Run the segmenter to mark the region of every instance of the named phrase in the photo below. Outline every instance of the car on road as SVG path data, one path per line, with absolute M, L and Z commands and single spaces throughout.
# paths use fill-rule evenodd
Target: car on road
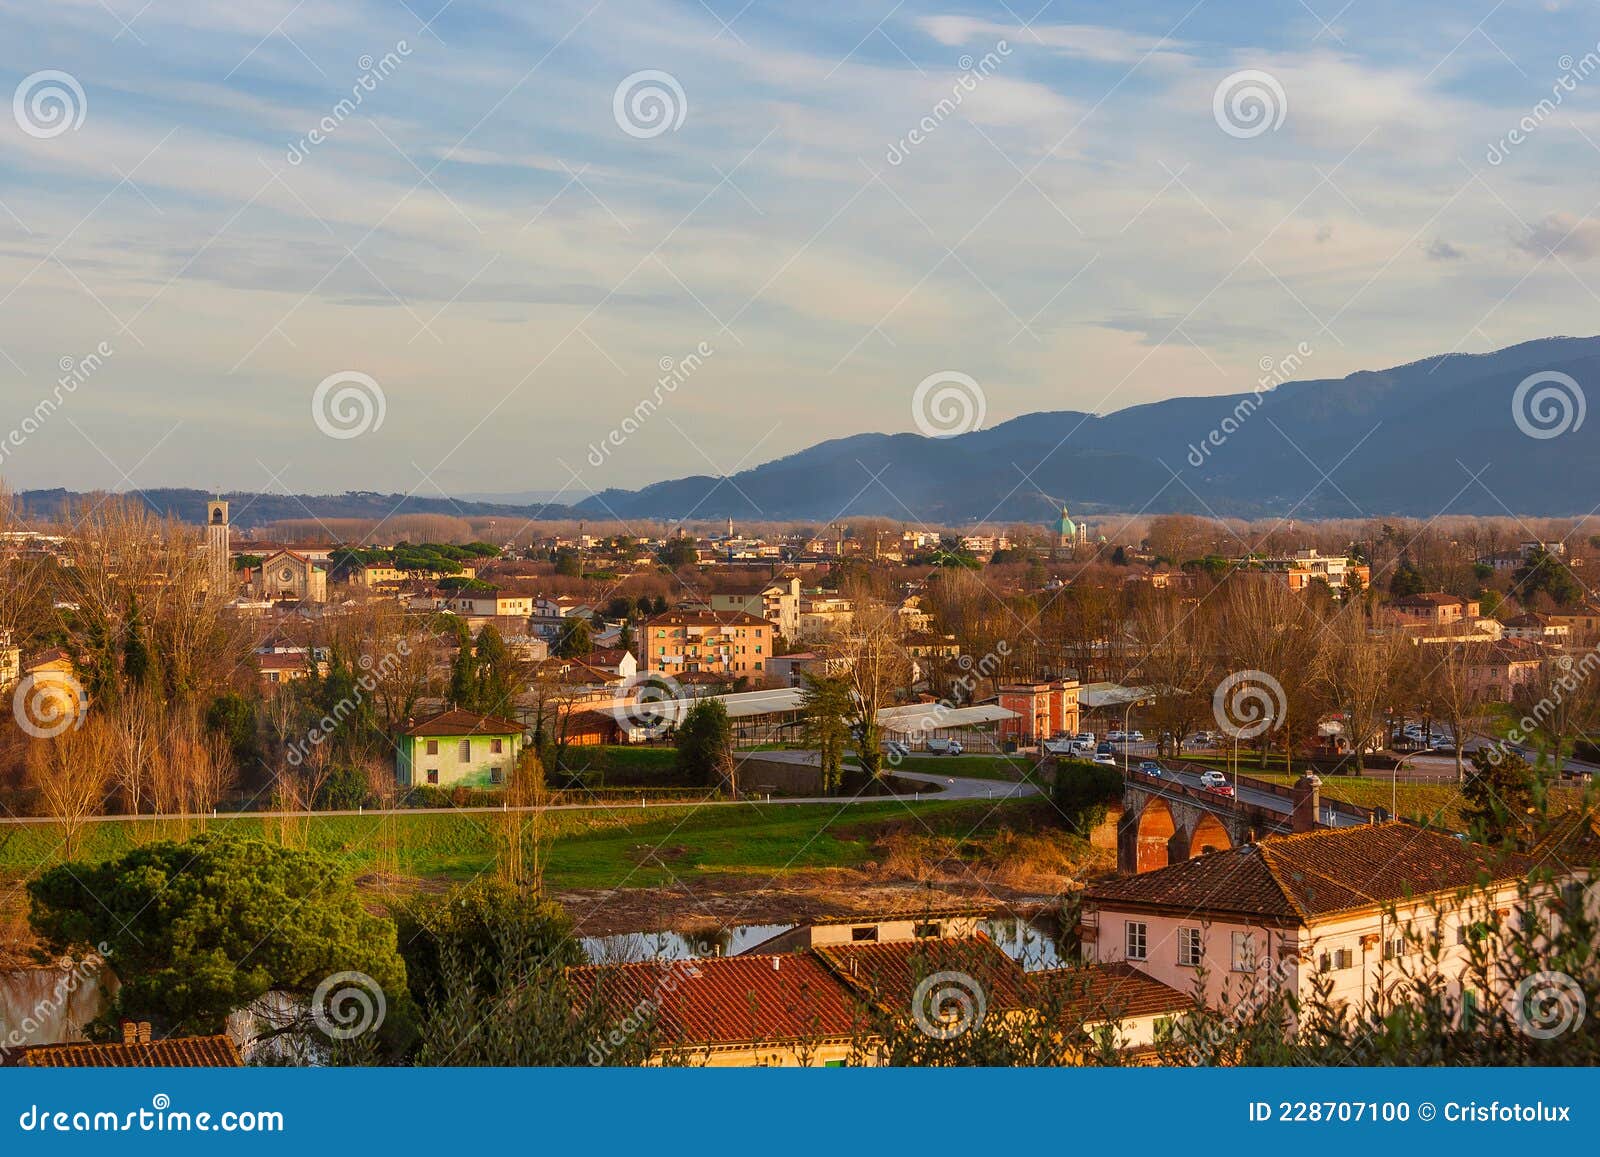
M 1234 788 L 1226 783 L 1214 786 L 1205 788 L 1207 792 L 1221 796 L 1231 798 L 1235 796 Z
M 1149 760 L 1145 760 L 1140 763 L 1138 767 L 1139 772 L 1158 778 L 1164 776 L 1164 770 L 1162 766 L 1159 762 Z
M 1108 733 L 1106 742 L 1113 744 L 1119 744 L 1125 742 L 1127 738 L 1126 733 L 1121 730 L 1113 730 Z
M 1108 752 L 1097 752 L 1094 756 L 1092 762 L 1103 765 L 1117 767 L 1117 762 L 1115 756 Z
M 1097 741 L 1097 735 L 1092 731 L 1084 731 L 1077 734 L 1075 738 L 1076 742 L 1083 744 L 1087 744 L 1092 750 Z
M 1113 755 L 1111 742 L 1108 740 L 1099 743 L 1095 749 L 1096 756 L 1103 755 Z
M 1127 734 L 1127 742 L 1134 743 L 1145 743 L 1145 737 L 1142 731 L 1135 730 Z
M 902 760 L 911 754 L 909 747 L 899 741 L 889 740 L 884 745 L 885 754 L 894 760 Z
M 1215 769 L 1208 769 L 1200 775 L 1200 787 L 1209 789 L 1227 785 L 1227 779 L 1224 773 Z
M 960 742 L 952 739 L 930 738 L 926 744 L 928 751 L 932 754 L 962 755 L 964 749 Z

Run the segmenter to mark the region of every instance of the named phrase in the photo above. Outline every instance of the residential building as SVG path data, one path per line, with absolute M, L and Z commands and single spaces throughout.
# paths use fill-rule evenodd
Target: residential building
M 1193 993 L 1199 984 L 1207 1005 L 1224 1011 L 1246 997 L 1281 988 L 1307 999 L 1319 978 L 1331 983 L 1331 999 L 1358 1008 L 1400 976 L 1405 957 L 1421 966 L 1425 949 L 1438 948 L 1440 973 L 1457 992 L 1468 973 L 1468 938 L 1489 909 L 1511 911 L 1533 862 L 1517 856 L 1496 862 L 1486 850 L 1452 836 L 1393 822 L 1292 834 L 1198 856 L 1170 866 L 1097 884 L 1085 890 L 1081 933 L 1086 958 L 1105 964 L 1124 963 L 1177 990 Z M 1483 891 L 1473 891 L 1482 876 L 1488 880 Z
M 785 641 L 799 638 L 800 623 L 801 586 L 799 576 L 789 575 L 768 580 L 725 587 L 712 593 L 708 600 L 709 610 L 717 614 L 742 613 L 767 619 Z
M 1448 626 L 1478 618 L 1482 611 L 1478 600 L 1464 598 L 1440 592 L 1429 592 L 1403 597 L 1391 601 L 1385 605 L 1403 624 L 1430 628 Z
M 1265 573 L 1278 577 L 1292 591 L 1305 591 L 1317 580 L 1325 581 L 1336 595 L 1350 584 L 1364 590 L 1370 583 L 1370 567 L 1341 556 L 1323 556 L 1314 548 L 1296 550 L 1292 556 L 1262 559 L 1260 564 Z
M 1571 640 L 1572 629 L 1569 624 L 1557 621 L 1552 615 L 1530 612 L 1507 619 L 1503 626 L 1503 638 L 1558 644 L 1565 644 Z
M 449 709 L 417 723 L 408 722 L 398 731 L 396 746 L 396 779 L 400 787 L 428 786 L 489 788 L 503 784 L 509 772 L 514 768 L 522 746 L 524 730 L 520 723 L 460 709 Z
M 76 674 L 75 665 L 70 655 L 61 647 L 53 647 L 39 653 L 22 667 L 22 678 L 28 683 L 27 714 L 34 720 L 52 725 L 57 721 L 80 719 L 88 706 L 86 693 Z
M 766 619 L 743 613 L 719 614 L 711 612 L 674 611 L 648 619 L 640 633 L 646 670 L 670 675 L 710 673 L 733 677 L 763 678 L 773 653 L 774 627 Z
M 389 563 L 370 563 L 351 568 L 348 572 L 347 581 L 352 585 L 373 589 L 384 587 L 395 587 L 412 577 L 411 572 L 403 571 Z
M 1474 649 L 1467 670 L 1468 685 L 1474 693 L 1491 701 L 1506 702 L 1512 698 L 1517 687 L 1534 681 L 1549 656 L 1536 645 L 1523 640 L 1505 639 Z
M 817 594 L 803 598 L 799 613 L 798 638 L 810 640 L 825 638 L 831 635 L 848 629 L 853 621 L 853 601 L 847 598 Z
M 13 641 L 12 635 L 6 631 L 0 631 L 0 695 L 9 692 L 21 678 L 20 649 Z
M 1551 622 L 1568 627 L 1570 641 L 1581 646 L 1593 646 L 1600 642 L 1600 608 L 1591 603 L 1584 603 L 1575 608 L 1553 610 L 1548 616 Z
M 446 608 L 459 615 L 473 617 L 502 617 L 527 618 L 533 613 L 534 597 L 527 595 L 520 595 L 496 589 L 490 591 L 453 593 L 447 597 Z
M 598 649 L 579 657 L 577 661 L 589 668 L 617 676 L 625 680 L 634 677 L 639 669 L 637 659 L 631 651 L 619 647 Z

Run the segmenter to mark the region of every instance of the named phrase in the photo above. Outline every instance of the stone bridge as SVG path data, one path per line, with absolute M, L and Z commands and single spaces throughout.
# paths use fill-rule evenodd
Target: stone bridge
M 1118 871 L 1125 874 L 1147 872 L 1209 852 L 1229 849 L 1271 833 L 1289 832 L 1294 828 L 1293 815 L 1137 772 L 1130 772 L 1125 779 L 1122 814 L 1117 827 Z

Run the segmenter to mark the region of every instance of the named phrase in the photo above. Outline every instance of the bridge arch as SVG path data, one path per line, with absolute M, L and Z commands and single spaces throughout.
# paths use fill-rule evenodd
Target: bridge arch
M 1229 850 L 1235 845 L 1226 828 L 1215 815 L 1206 813 L 1199 818 L 1189 838 L 1189 858 L 1212 852 Z
M 1139 816 L 1136 839 L 1136 860 L 1135 871 L 1141 873 L 1167 866 L 1172 861 L 1171 843 L 1178 829 L 1171 808 L 1165 800 L 1151 797 L 1146 803 Z

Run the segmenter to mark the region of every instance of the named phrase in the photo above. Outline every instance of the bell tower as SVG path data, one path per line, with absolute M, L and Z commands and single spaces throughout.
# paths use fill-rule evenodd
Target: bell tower
M 231 574 L 229 503 L 219 499 L 207 502 L 206 515 L 206 546 L 210 587 L 213 592 L 223 597 L 229 597 L 232 593 L 230 578 Z

